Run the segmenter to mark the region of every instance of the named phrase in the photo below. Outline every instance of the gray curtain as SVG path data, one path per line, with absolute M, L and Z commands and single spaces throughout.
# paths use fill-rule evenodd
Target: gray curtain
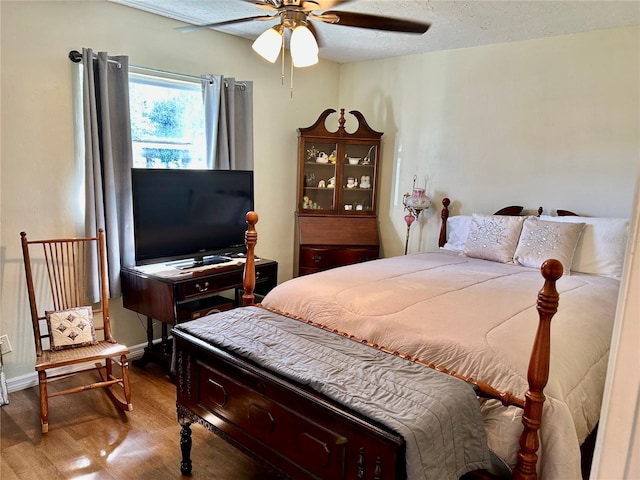
M 128 77 L 128 56 L 108 57 L 107 52 L 99 52 L 96 56 L 91 49 L 83 49 L 83 111 L 85 154 L 85 227 L 87 236 L 96 236 L 98 228 L 105 228 L 106 236 L 110 297 L 115 298 L 121 296 L 120 269 L 122 265 L 134 265 L 134 252 L 131 183 L 132 152 L 131 143 Z
M 220 112 L 220 100 L 224 83 L 222 76 L 209 74 L 203 76 L 201 81 L 203 97 L 205 120 L 206 148 L 206 163 L 208 168 L 212 169 L 216 168 L 217 137 L 219 116 Z
M 205 104 L 205 112 L 207 143 L 207 164 L 210 168 L 232 170 L 253 170 L 254 160 L 253 121 L 253 83 L 249 81 L 236 82 L 235 78 L 225 78 L 220 75 L 205 75 L 202 80 L 203 96 Z

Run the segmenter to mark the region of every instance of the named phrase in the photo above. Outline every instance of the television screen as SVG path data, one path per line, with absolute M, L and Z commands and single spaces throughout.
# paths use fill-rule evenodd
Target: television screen
M 253 171 L 224 170 L 148 169 L 134 169 L 132 173 L 133 215 L 134 221 L 135 255 L 137 265 L 184 259 L 194 259 L 194 265 L 202 263 L 207 257 L 244 252 L 244 237 L 247 227 L 245 214 L 254 208 Z

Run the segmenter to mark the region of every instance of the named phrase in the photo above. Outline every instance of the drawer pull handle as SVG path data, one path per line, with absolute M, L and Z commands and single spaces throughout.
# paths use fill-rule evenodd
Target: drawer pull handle
M 224 386 L 210 378 L 208 378 L 207 398 L 209 400 L 221 407 L 225 407 L 228 401 L 228 395 Z
M 198 292 L 205 292 L 207 291 L 209 287 L 209 283 L 205 281 L 204 286 L 202 286 L 199 284 L 195 284 L 195 287 Z
M 314 255 L 312 258 L 312 260 L 316 262 L 320 262 L 322 260 L 322 256 L 320 255 Z

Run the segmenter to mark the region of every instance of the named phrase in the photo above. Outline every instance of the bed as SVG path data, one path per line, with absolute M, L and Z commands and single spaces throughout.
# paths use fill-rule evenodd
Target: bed
M 580 478 L 580 445 L 597 424 L 619 283 L 614 267 L 621 267 L 622 258 L 593 259 L 588 256 L 608 249 L 624 256 L 624 239 L 611 239 L 612 232 L 626 234 L 624 219 L 607 219 L 603 227 L 594 218 L 516 215 L 522 207 L 510 207 L 494 215 L 448 216 L 449 200 L 444 199 L 440 250 L 356 264 L 290 280 L 275 288 L 260 304 L 181 324 L 174 329 L 178 417 L 181 424 L 182 473 L 190 473 L 190 424 L 197 422 L 292 478 L 371 479 L 457 478 L 466 472 L 483 479 L 498 475 L 520 478 Z M 458 392 L 458 384 L 434 387 L 438 391 L 454 388 L 442 403 L 446 412 L 426 413 L 442 424 L 471 426 L 459 437 L 428 437 L 429 448 L 417 441 L 424 429 L 405 431 L 396 421 L 411 409 L 400 402 L 418 393 L 426 398 L 436 397 L 421 386 L 427 371 L 472 387 L 471 401 L 467 390 Z M 245 305 L 251 305 L 256 215 L 248 217 Z M 545 261 L 549 252 L 541 242 L 548 242 L 550 233 L 563 247 L 553 246 L 557 259 Z M 338 337 L 341 342 L 331 354 L 313 350 L 318 344 L 323 348 Z M 549 342 L 551 320 L 561 296 L 563 304 L 553 321 L 553 342 Z M 393 379 L 377 377 L 379 372 L 394 371 Z M 317 363 L 335 355 L 337 365 Z M 377 382 L 391 382 L 394 388 L 379 389 Z M 407 424 L 418 423 L 422 408 Z M 451 463 L 446 473 L 432 470 Z M 403 362 L 398 369 L 389 363 L 390 359 Z M 289 337 L 307 341 L 298 347 Z

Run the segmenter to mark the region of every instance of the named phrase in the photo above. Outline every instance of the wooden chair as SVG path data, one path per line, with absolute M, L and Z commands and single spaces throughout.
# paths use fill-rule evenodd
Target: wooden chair
M 125 411 L 132 411 L 127 354 L 130 350 L 126 346 L 118 344 L 112 336 L 109 312 L 105 241 L 104 231 L 100 229 L 97 237 L 41 240 L 28 240 L 26 232 L 20 232 L 36 352 L 35 369 L 38 374 L 42 432 L 48 432 L 48 409 L 49 398 L 104 387 L 116 406 Z M 48 393 L 48 384 L 51 380 L 97 369 L 100 378 L 91 383 Z M 99 300 L 95 303 L 89 298 L 88 291 L 89 285 L 93 285 Z M 114 362 L 119 365 L 120 376 L 116 376 L 113 367 Z M 88 331 L 93 319 L 102 319 L 101 326 L 99 321 Z M 72 342 L 86 340 L 88 335 L 94 340 L 76 344 Z M 76 320 L 84 315 L 89 321 Z M 49 326 L 59 324 L 56 331 Z M 97 258 L 97 262 L 89 259 Z M 59 332 L 68 334 L 63 336 Z

